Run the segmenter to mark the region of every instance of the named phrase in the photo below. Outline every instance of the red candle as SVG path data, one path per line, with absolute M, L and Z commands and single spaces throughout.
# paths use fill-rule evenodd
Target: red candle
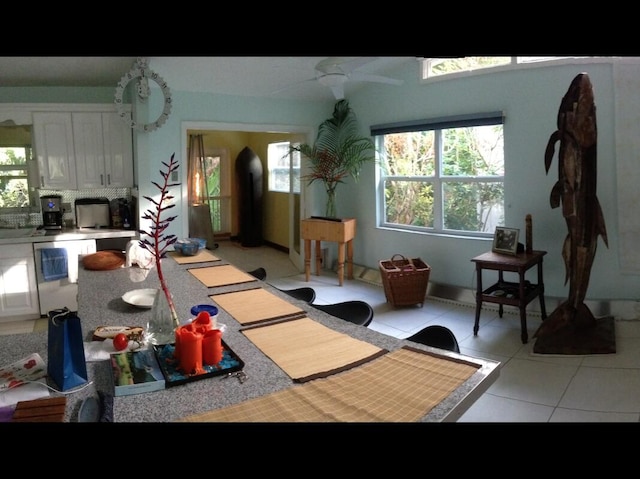
M 174 358 L 175 360 L 179 360 L 179 356 L 181 339 L 182 331 L 182 327 L 178 327 L 175 331 L 175 337 L 174 354 Z
M 187 324 L 176 328 L 175 333 L 174 359 L 179 360 L 180 353 L 180 349 L 181 337 L 184 331 L 194 331 L 192 324 Z
M 212 329 L 205 332 L 202 342 L 203 358 L 205 364 L 210 365 L 217 365 L 222 359 L 222 352 L 221 331 L 218 329 Z
M 200 374 L 204 372 L 202 361 L 203 357 L 202 334 L 192 331 L 187 328 L 179 328 L 182 330 L 180 334 L 180 345 L 179 358 L 180 366 L 183 372 L 188 375 L 195 374 Z

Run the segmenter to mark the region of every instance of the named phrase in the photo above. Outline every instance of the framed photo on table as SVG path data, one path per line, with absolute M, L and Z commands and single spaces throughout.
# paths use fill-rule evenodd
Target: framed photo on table
M 496 227 L 495 229 L 492 252 L 507 254 L 512 255 L 516 255 L 517 253 L 519 234 L 519 229 L 503 227 Z

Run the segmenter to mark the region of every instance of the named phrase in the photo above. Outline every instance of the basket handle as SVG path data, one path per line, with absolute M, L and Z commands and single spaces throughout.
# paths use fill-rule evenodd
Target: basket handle
M 416 268 L 412 261 L 411 260 L 407 260 L 407 258 L 401 254 L 395 254 L 391 257 L 390 261 L 393 266 L 398 269 L 403 270 L 415 270 Z M 401 258 L 404 261 L 408 261 L 408 264 L 401 266 L 396 265 L 394 260 L 397 256 Z

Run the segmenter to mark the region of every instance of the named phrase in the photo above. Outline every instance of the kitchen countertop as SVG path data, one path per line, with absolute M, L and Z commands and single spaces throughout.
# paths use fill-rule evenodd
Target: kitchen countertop
M 243 383 L 235 379 L 209 378 L 149 393 L 114 397 L 114 422 L 167 422 L 230 405 L 294 386 L 292 379 L 259 349 L 240 331 L 241 325 L 220 307 L 217 321 L 226 325 L 224 340 L 245 363 L 244 371 L 249 378 Z M 145 326 L 152 310 L 138 308 L 123 302 L 122 295 L 128 291 L 143 288 L 157 288 L 159 284 L 155 268 L 143 270 L 135 266 L 108 271 L 91 271 L 79 268 L 79 315 L 85 340 L 89 341 L 94 330 L 103 325 Z M 481 365 L 477 372 L 448 397 L 422 418 L 423 422 L 451 421 L 457 419 L 494 381 L 499 374 L 499 362 L 460 355 L 385 335 L 369 328 L 356 325 L 329 315 L 287 295 L 266 283 L 258 282 L 260 286 L 307 311 L 307 316 L 332 329 L 392 351 L 407 345 L 452 357 L 470 360 Z M 163 269 L 180 318 L 191 319 L 190 309 L 193 305 L 213 302 L 209 295 L 257 287 L 255 282 L 207 289 L 195 276 L 188 272 L 189 268 L 210 266 L 214 263 L 200 263 L 196 265 L 180 265 L 168 257 L 163 262 Z M 98 389 L 113 395 L 113 384 L 109 360 L 87 362 L 89 386 L 68 395 L 64 421 L 77 422 L 79 409 L 84 399 L 97 396 Z M 0 336 L 0 365 L 9 364 L 36 351 L 47 361 L 47 330 L 27 334 Z
M 7 244 L 30 243 L 58 241 L 71 240 L 94 239 L 120 238 L 125 237 L 136 237 L 138 233 L 134 230 L 115 229 L 105 228 L 98 229 L 92 228 L 65 228 L 58 230 L 36 230 L 32 235 L 12 238 L 0 238 L 0 245 Z

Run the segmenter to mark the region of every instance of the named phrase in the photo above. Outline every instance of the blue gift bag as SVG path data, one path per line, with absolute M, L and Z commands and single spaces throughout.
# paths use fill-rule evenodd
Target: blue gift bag
M 65 391 L 87 383 L 87 373 L 83 337 L 81 327 L 81 321 L 77 314 L 66 308 L 48 311 L 48 360 L 47 371 L 48 375 L 57 386 L 60 391 Z

